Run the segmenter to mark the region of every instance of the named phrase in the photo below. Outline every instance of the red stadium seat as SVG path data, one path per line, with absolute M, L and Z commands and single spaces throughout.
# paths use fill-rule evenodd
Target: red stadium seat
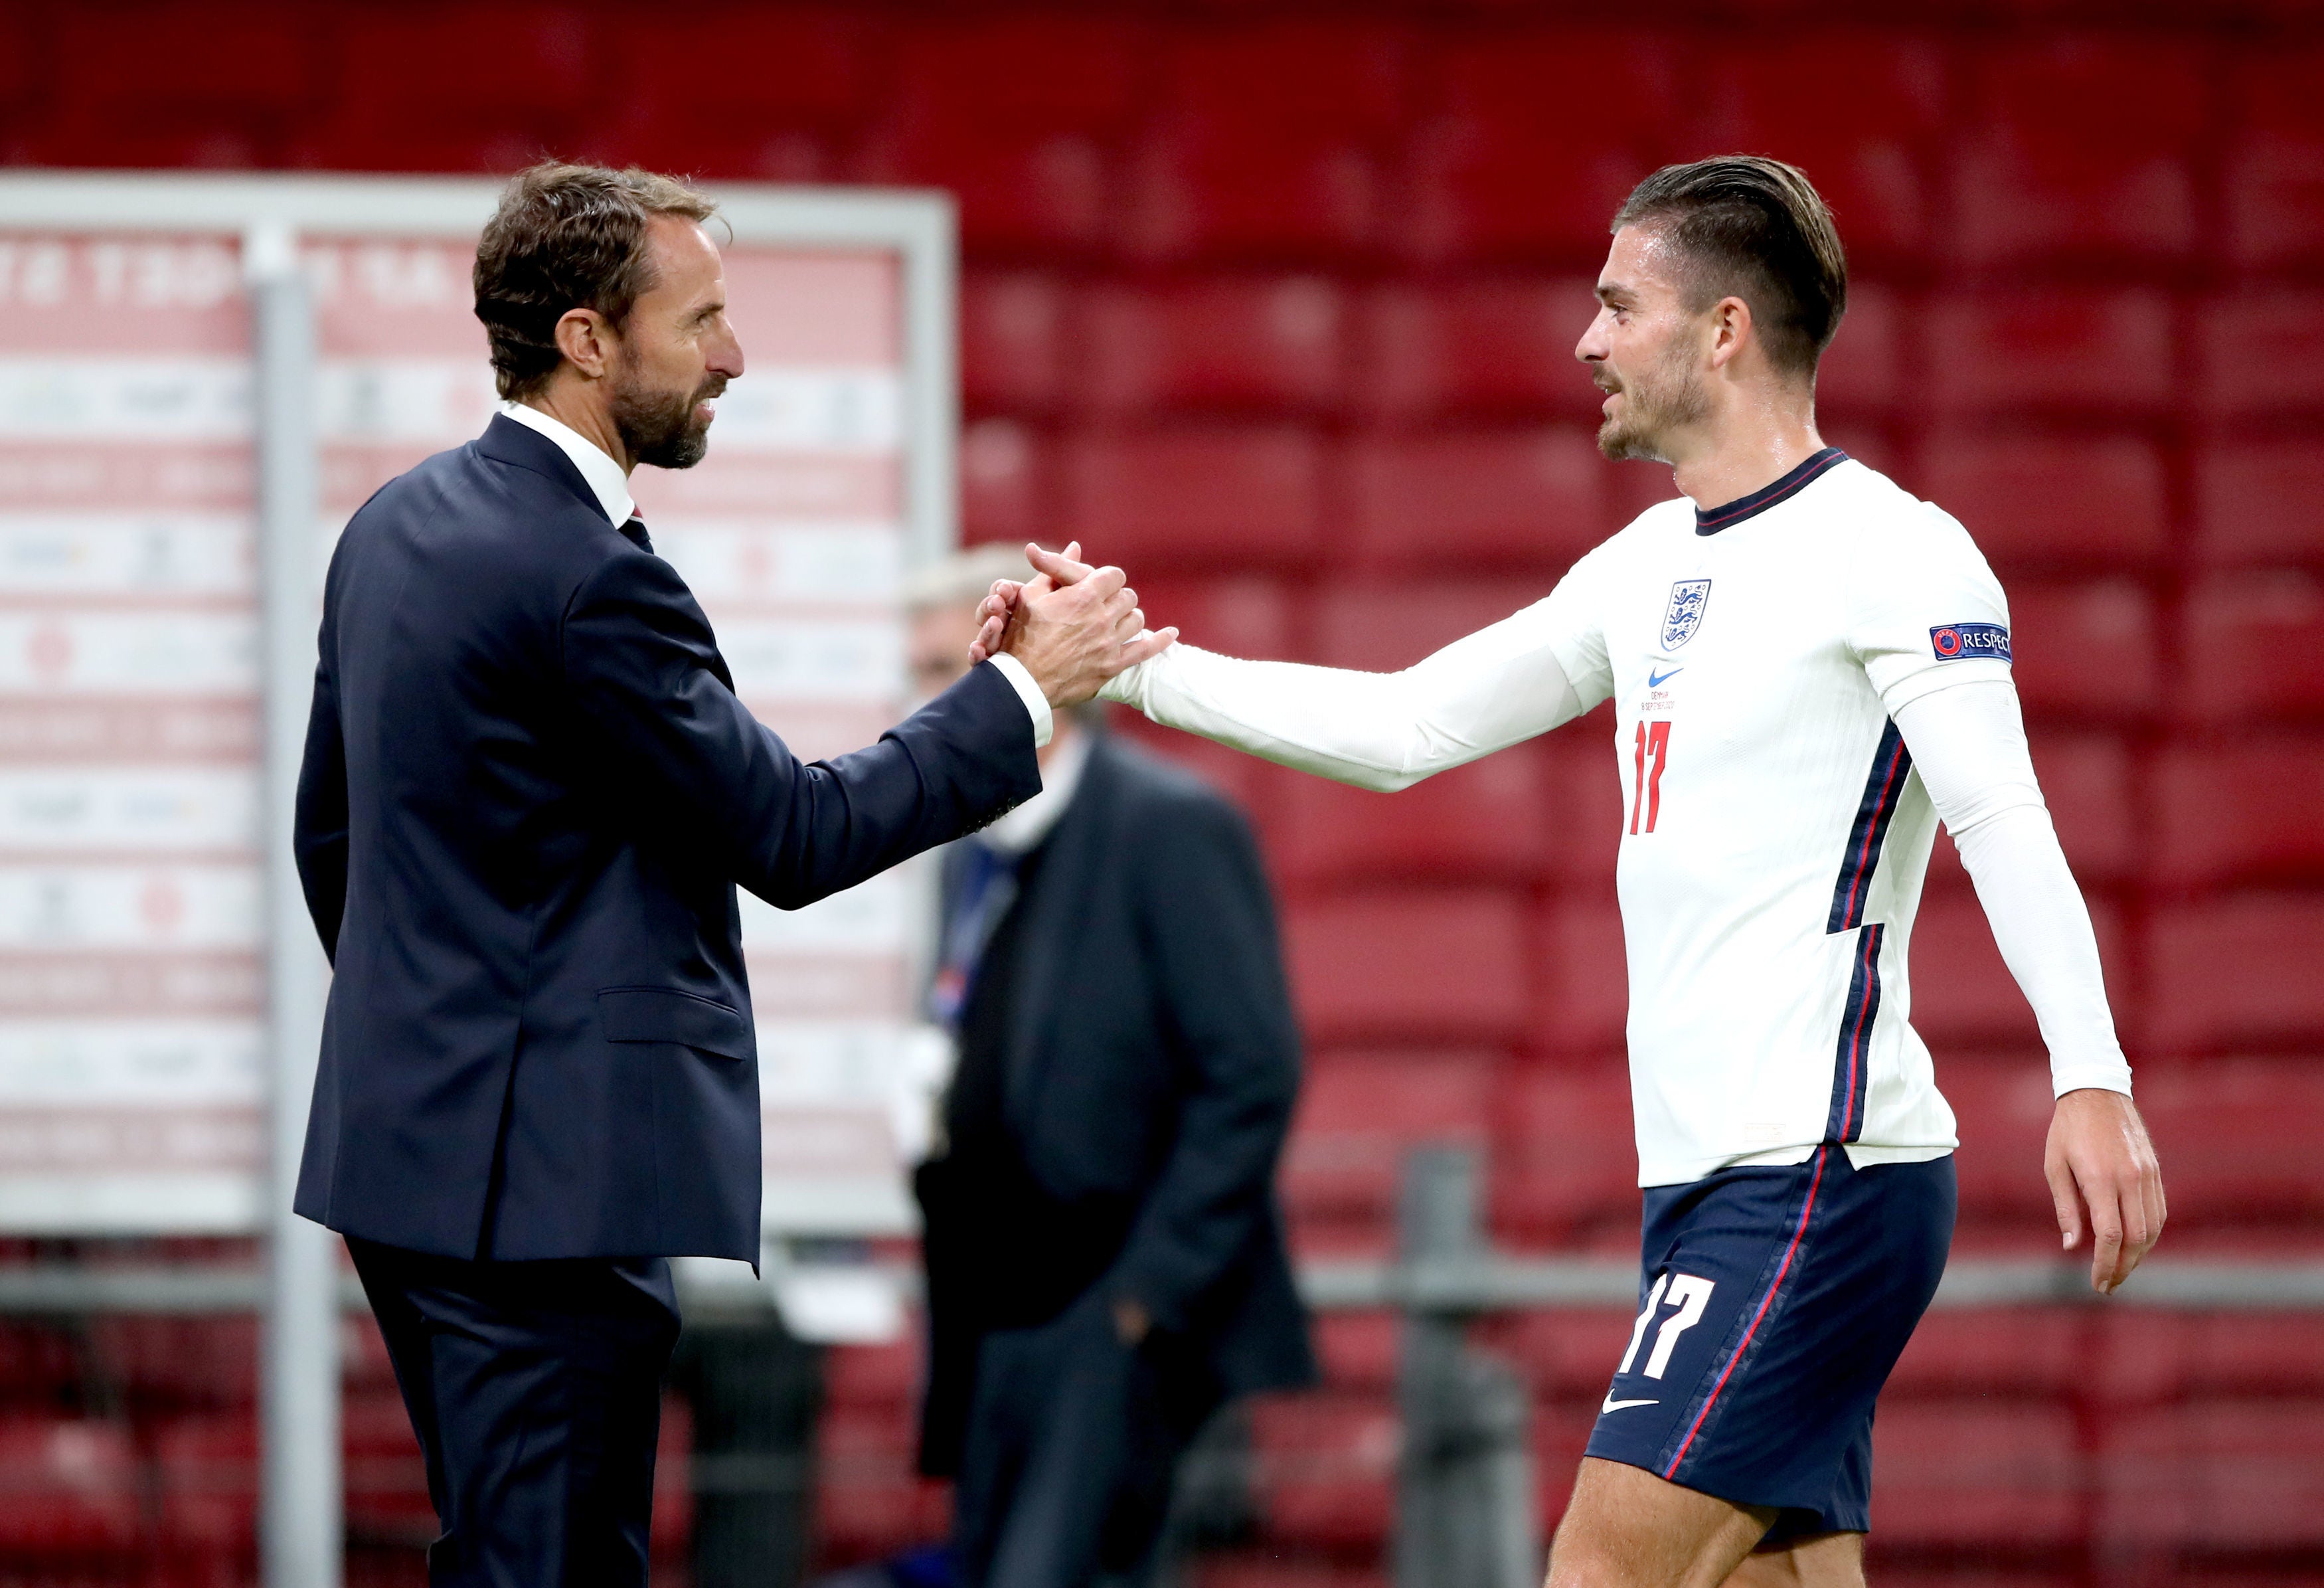
M 1315 660 L 1324 666 L 1388 672 L 1407 667 L 1454 642 L 1506 618 L 1545 596 L 1554 582 L 1548 578 L 1513 578 L 1400 586 L 1353 585 L 1324 587 L 1313 600 Z
M 1637 1161 L 1628 1071 L 1618 1057 L 1611 1056 L 1582 1067 L 1529 1066 L 1497 1094 L 1492 1185 L 1494 1228 L 1520 1247 L 1616 1246 L 1634 1237 L 1638 1218 Z
M 27 152 L 44 164 L 129 167 L 251 165 L 281 160 L 284 133 L 293 118 L 322 103 L 327 79 L 318 69 L 316 30 L 272 5 L 167 4 L 141 9 L 129 27 L 117 15 L 65 8 L 54 13 L 53 60 L 48 95 L 58 114 L 33 133 Z M 20 54 L 14 39 L 0 39 L 0 51 Z M 7 97 L 7 83 L 0 79 L 0 103 Z
M 1252 1442 L 1263 1534 L 1270 1544 L 1342 1548 L 1378 1546 L 1386 1539 L 1394 1511 L 1393 1482 L 1401 1439 L 1391 1408 L 1376 1397 L 1323 1393 L 1259 1399 L 1251 1407 Z
M 1901 1400 L 1883 1404 L 1874 1430 L 1873 1528 L 1886 1545 L 1911 1547 L 2036 1549 L 2070 1544 L 2082 1537 L 2082 1494 L 2089 1480 L 2069 1409 L 2035 1401 L 2000 1405 Z
M 2156 817 L 2153 867 L 2156 880 L 2175 884 L 2278 882 L 2324 877 L 2324 825 L 2316 818 L 2324 807 L 2324 741 L 2309 734 L 2176 743 L 2162 752 L 2151 786 Z
M 129 1556 L 139 1546 L 141 1484 L 129 1432 L 123 1425 L 93 1419 L 19 1416 L 0 1422 L 0 1491 L 9 1497 L 0 1508 L 0 1559 L 28 1564 L 44 1561 L 93 1565 Z
M 2181 40 L 2119 41 L 2070 37 L 2016 48 L 1978 48 L 1970 62 L 1969 135 L 1956 157 L 1952 242 L 1965 263 L 1990 264 L 2050 257 L 2177 259 L 2190 254 L 2199 235 L 2190 150 L 2207 131 L 2208 90 L 2202 52 Z
M 2186 675 L 2176 702 L 2181 716 L 2190 722 L 2215 726 L 2274 716 L 2314 716 L 2324 712 L 2324 583 L 2308 573 L 2275 572 L 2214 577 L 2196 584 L 2187 596 L 2181 627 L 2190 641 L 2185 654 Z
M 2324 1035 L 2324 977 L 2317 974 L 2317 946 L 2324 941 L 2324 896 L 2284 894 L 2242 896 L 2160 910 L 2150 928 L 2146 980 L 2148 1039 L 2161 1051 L 2217 1051 L 2244 1045 L 2312 1045 Z
M 551 146 L 585 154 L 580 128 L 612 130 L 594 114 L 590 23 L 586 14 L 548 5 L 515 5 L 485 11 L 348 12 L 336 18 L 337 81 L 346 86 L 327 116 L 292 141 L 294 163 L 363 171 L 503 170 L 526 164 Z
M 2223 169 L 2228 256 L 2236 264 L 2261 269 L 2324 260 L 2324 118 L 2314 87 L 2324 69 L 2324 53 L 2312 46 L 2302 49 L 2271 48 L 2252 51 L 2236 65 L 2227 97 L 2239 123 Z
M 1143 143 L 1132 165 L 1127 221 L 1128 245 L 1140 257 L 1318 257 L 1364 249 L 1377 241 L 1384 211 L 1379 157 L 1401 108 L 1403 69 L 1392 32 L 1344 18 L 1333 23 L 1287 21 L 1182 36 L 1165 53 L 1166 109 Z
M 79 1344 L 75 1333 L 51 1322 L 12 1319 L 0 1324 L 0 1415 L 18 1408 L 35 1410 L 67 1404 L 78 1390 L 81 1372 Z
M 867 108 L 867 19 L 844 10 L 726 5 L 692 14 L 687 29 L 628 28 L 619 34 L 623 89 L 618 120 L 605 134 L 613 157 L 662 170 L 733 179 L 830 182 L 844 173 L 836 151 L 852 144 Z M 748 69 L 706 74 L 701 40 L 715 37 L 724 60 L 750 62 Z
M 160 1428 L 154 1439 L 154 1473 L 159 1498 L 159 1531 L 162 1551 L 172 1559 L 189 1556 L 244 1567 L 254 1562 L 260 1496 L 259 1441 L 255 1418 L 248 1414 L 192 1417 L 170 1421 Z M 217 1574 L 224 1582 L 245 1581 L 240 1572 Z
M 2034 763 L 2052 819 L 2071 869 L 2084 881 L 2125 876 L 2144 858 L 2137 817 L 2133 807 L 2133 775 L 2129 751 L 2123 740 L 2106 735 L 2043 734 L 2034 743 Z
M 835 1406 L 826 1409 L 818 1425 L 814 1528 L 821 1553 L 835 1565 L 873 1559 L 943 1537 L 948 1526 L 948 1486 L 918 1476 L 916 1468 L 917 1411 L 908 1407 L 874 1408 Z
M 1609 222 L 1631 189 L 1666 155 L 1659 131 L 1674 125 L 1671 64 L 1659 46 L 1639 35 L 1577 29 L 1478 34 L 1440 46 L 1422 72 L 1423 120 L 1413 138 L 1406 184 L 1413 200 L 1405 248 L 1424 259 L 1555 260 L 1594 272 L 1606 254 Z M 1618 123 L 1604 113 L 1609 104 L 1623 107 Z M 1560 88 L 1587 79 L 1587 92 Z
M 860 169 L 870 180 L 937 185 L 951 189 L 961 201 L 964 240 L 973 249 L 1047 254 L 1091 247 L 1102 240 L 1113 184 L 1110 143 L 1126 126 L 1139 50 L 1136 32 L 1105 18 L 1006 18 L 913 30 L 906 38 L 894 111 L 872 138 Z
M 1839 331 L 1818 366 L 1815 394 L 1820 412 L 1843 418 L 1892 412 L 1904 398 L 1909 389 L 1901 347 L 1905 315 L 1893 291 L 1875 282 L 1851 283 L 1847 309 Z M 1851 453 L 1879 467 L 1878 461 L 1851 449 Z
M 1064 292 L 1052 276 L 1034 272 L 972 271 L 964 278 L 961 300 L 962 362 L 964 399 L 973 411 L 1001 409 L 1018 411 L 1050 409 L 1061 398 L 1066 310 Z
M 1475 413 L 1552 417 L 1595 424 L 1602 400 L 1572 351 L 1597 310 L 1589 277 L 1468 281 L 1443 287 L 1401 282 L 1376 289 L 1362 300 L 1358 317 L 1357 393 L 1373 413 L 1397 417 Z
M 2190 1551 L 2314 1552 L 2324 1541 L 2324 1402 L 2277 1399 L 2264 1401 L 2216 1401 L 2153 1410 L 2126 1418 L 2110 1429 L 2099 1466 L 2105 1499 L 2094 1525 L 2105 1537 L 2127 1546 L 2177 1547 Z
M 1916 995 L 1914 1022 L 1933 1050 L 1936 1083 L 1954 1111 L 1960 1146 L 1957 1155 L 1962 1231 L 1999 1238 L 2013 1248 L 2022 1242 L 2052 1242 L 2052 1202 L 2043 1176 L 2043 1151 L 2054 1105 L 2047 1057 L 2037 1043 L 2019 1051 L 1962 1053 L 1941 1033 L 1932 1035 L 1922 1025 Z
M 823 1374 L 824 1395 L 828 1405 L 886 1409 L 916 1408 L 921 1380 L 921 1352 L 916 1336 L 884 1344 L 838 1344 L 825 1349 Z
M 2124 578 L 2071 586 L 2023 584 L 2009 592 L 2015 682 L 2029 715 L 2069 715 L 2115 718 L 2144 716 L 2160 706 L 2162 678 L 2153 601 L 2144 587 Z
M 2110 1382 L 2128 1376 L 2144 1400 L 2155 1401 L 2190 1396 L 2324 1398 L 2324 1330 L 2316 1329 L 2312 1316 L 2295 1312 L 2114 1312 L 2110 1308 L 2101 1325 Z
M 2197 556 L 2209 567 L 2244 567 L 2324 562 L 2324 458 L 2310 440 L 2272 439 L 2219 443 L 2200 454 L 2196 473 Z
M 1065 519 L 1092 555 L 1139 569 L 1157 566 L 1278 565 L 1303 559 L 1315 550 L 1323 525 L 1324 462 L 1314 437 L 1299 428 L 1251 426 L 1087 434 L 1068 442 L 1065 457 Z
M 1539 1044 L 1552 1053 L 1593 1055 L 1620 1051 L 1628 1006 L 1628 982 L 1619 911 L 1612 898 L 1569 889 L 1545 913 L 1542 923 L 1542 991 L 1536 1027 Z
M 1619 765 L 1610 742 L 1612 710 L 1610 703 L 1555 732 L 1543 742 L 1551 769 L 1553 826 L 1550 836 L 1554 870 L 1564 882 L 1588 884 L 1602 896 L 1611 886 L 1619 840 L 1627 816 L 1621 791 Z
M 1595 1403 L 1605 1393 L 1633 1323 L 1636 1309 L 1627 1306 L 1614 1309 L 1533 1311 L 1503 1315 L 1483 1322 L 1477 1330 L 1477 1343 L 1519 1369 L 1536 1399 L 1556 1400 L 1577 1399 Z M 1630 1250 L 1620 1255 L 1635 1256 L 1637 1196 L 1635 1186 L 1628 1191 Z
M 2276 418 L 2292 411 L 2324 411 L 2324 295 L 2314 291 L 2248 290 L 2223 294 L 2199 307 L 2192 340 L 2200 368 L 2202 406 L 2211 416 L 2223 419 Z
M 1383 1574 L 1376 1565 L 1321 1556 L 1295 1556 L 1265 1543 L 1240 1547 L 1205 1547 L 1192 1565 L 1189 1580 L 1199 1588 L 1380 1588 Z
M 2003 962 L 1980 905 L 1973 897 L 1952 894 L 1924 900 L 1912 936 L 1912 1020 L 1932 1046 L 2032 1047 L 2039 1043 L 2038 1030 L 2030 1006 Z M 2102 961 L 2113 987 L 2117 1021 L 2132 1026 L 2126 995 L 2135 989 L 2126 982 L 2127 961 L 2118 922 L 2106 899 L 2089 900 Z
M 1940 297 L 1929 306 L 1923 335 L 1931 360 L 1926 396 L 1939 410 L 1950 413 L 2007 411 L 2032 409 L 2136 413 L 2164 411 L 2176 398 L 2171 301 L 2160 292 L 2140 289 L 2107 291 L 2030 289 Z
M 2003 1311 L 1936 1310 L 1920 1322 L 1889 1380 L 1881 1404 L 1882 1419 L 1900 1401 L 1971 1396 L 2004 1397 L 2013 1399 L 2068 1396 L 2088 1386 L 2093 1377 L 2090 1342 L 2094 1325 L 2086 1315 L 2072 1310 L 2010 1308 Z M 1887 1474 L 1876 1470 L 1876 1506 Z M 2038 1148 L 2029 1171 L 2039 1182 Z
M 1305 1076 L 1282 1173 L 1283 1196 L 1295 1223 L 1360 1223 L 1382 1238 L 1389 1238 L 1406 1155 L 1417 1146 L 1450 1142 L 1485 1146 L 1489 1136 L 1496 1058 L 1483 1051 L 1326 1052 L 1316 1054 Z
M 2173 1230 L 2244 1230 L 2280 1223 L 2309 1246 L 2324 1205 L 2324 1187 L 2313 1171 L 2313 1122 L 2324 1108 L 2324 1080 L 2307 1051 L 2279 1057 L 2210 1059 L 2193 1065 L 2158 1067 L 2138 1079 L 2138 1099 L 2164 1167 Z M 2287 1371 L 2313 1373 L 2313 1365 Z
M 1564 427 L 1510 432 L 1371 439 L 1359 444 L 1350 460 L 1355 506 L 1355 549 L 1360 559 L 1372 566 L 1417 565 L 1444 571 L 1490 563 L 1563 570 L 1609 532 L 1603 484 L 1608 468 L 1583 429 Z
M 1314 1039 L 1497 1040 L 1522 1036 L 1530 1012 L 1531 944 L 1522 900 L 1508 891 L 1477 888 L 1361 895 L 1295 906 L 1288 913 L 1286 935 L 1293 985 L 1304 1027 Z
M 89 1328 L 92 1365 L 137 1408 L 248 1408 L 256 1402 L 259 1348 L 255 1319 L 121 1315 L 92 1320 Z
M 2126 435 L 2093 439 L 1951 432 L 1936 434 L 1926 444 L 1912 488 L 1960 521 L 1989 560 L 2004 571 L 2059 566 L 2121 568 L 2152 566 L 2167 553 L 2171 520 L 2160 451 L 2144 439 Z
M 1054 468 L 1048 435 L 1033 426 L 1010 418 L 991 418 L 970 424 L 962 433 L 959 467 L 964 539 L 972 543 L 993 540 L 1020 544 L 1029 540 L 1057 545 L 1064 538 L 1054 533 Z
M 1398 1371 L 1401 1319 L 1391 1311 L 1318 1313 L 1311 1322 L 1323 1382 L 1334 1390 L 1375 1392 L 1393 1390 Z
M 1272 853 L 1289 878 L 1307 882 L 1379 879 L 1498 881 L 1536 877 L 1545 866 L 1555 813 L 1550 803 L 1545 760 L 1532 745 L 1520 745 L 1388 795 L 1311 777 L 1296 778 L 1287 785 Z
M 1279 582 L 1263 575 L 1231 573 L 1214 577 L 1166 575 L 1151 578 L 1133 573 L 1134 586 L 1150 625 L 1178 627 L 1186 642 L 1231 656 L 1265 660 L 1301 660 L 1293 617 L 1297 604 Z
M 1867 32 L 1810 34 L 1782 44 L 1738 48 L 1724 40 L 1701 63 L 1711 93 L 1702 147 L 1777 154 L 1805 170 L 1832 209 L 1850 258 L 1908 258 L 1924 244 L 1931 205 L 1925 177 L 1929 147 L 1938 131 L 1943 106 L 1944 64 L 1938 51 L 1923 39 Z
M 1279 277 L 1267 280 L 1212 281 L 1166 288 L 1102 287 L 1083 300 L 1078 341 L 1085 350 L 1082 392 L 1093 406 L 1117 412 L 1141 413 L 1162 407 L 1318 409 L 1331 405 L 1341 384 L 1345 316 L 1339 291 L 1315 277 Z

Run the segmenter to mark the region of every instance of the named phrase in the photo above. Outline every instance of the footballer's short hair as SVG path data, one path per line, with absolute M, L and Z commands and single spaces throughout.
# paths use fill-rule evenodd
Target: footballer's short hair
M 1612 231 L 1637 225 L 1657 229 L 1678 249 L 1690 308 L 1703 309 L 1727 295 L 1748 302 L 1771 365 L 1782 374 L 1812 378 L 1843 316 L 1847 292 L 1847 260 L 1830 211 L 1801 170 L 1773 159 L 1747 155 L 1726 155 L 1662 168 L 1639 183 L 1613 218 Z

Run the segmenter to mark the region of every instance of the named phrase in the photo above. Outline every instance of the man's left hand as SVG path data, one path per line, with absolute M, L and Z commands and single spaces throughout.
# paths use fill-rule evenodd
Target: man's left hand
M 1142 1343 L 1151 1330 L 1151 1317 L 1144 1306 L 1133 1298 L 1119 1297 L 1112 1303 L 1112 1316 L 1117 1334 L 1125 1345 L 1135 1347 Z
M 2144 1123 L 2128 1095 L 2099 1089 L 2078 1089 L 2059 1097 L 2046 1143 L 2044 1170 L 2052 1194 L 2065 1251 L 2074 1251 L 2087 1231 L 2093 1240 L 2091 1284 L 2099 1294 L 2110 1294 L 2126 1279 L 2159 1238 L 2168 1214 L 2157 1159 Z

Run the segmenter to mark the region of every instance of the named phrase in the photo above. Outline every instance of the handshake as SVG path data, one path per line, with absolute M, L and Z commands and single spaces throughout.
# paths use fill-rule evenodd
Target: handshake
M 1052 706 L 1062 707 L 1089 700 L 1113 676 L 1166 650 L 1178 636 L 1175 627 L 1149 632 L 1122 569 L 1113 567 L 1094 568 L 1079 560 L 1080 544 L 1075 540 L 1059 555 L 1028 544 L 1026 556 L 1038 574 L 1029 583 L 997 580 L 977 611 L 981 627 L 968 656 L 972 666 L 1004 652 L 1016 658 L 1040 688 Z

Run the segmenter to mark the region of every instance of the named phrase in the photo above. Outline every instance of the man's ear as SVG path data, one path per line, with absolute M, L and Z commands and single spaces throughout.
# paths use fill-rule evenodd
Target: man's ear
M 612 352 L 611 327 L 603 315 L 591 309 L 575 308 L 562 315 L 554 328 L 555 340 L 561 355 L 586 378 L 600 379 L 607 375 Z
M 1751 309 L 1747 300 L 1731 295 L 1720 300 L 1711 309 L 1711 337 L 1710 350 L 1710 363 L 1713 369 L 1723 367 L 1732 360 L 1749 339 L 1753 326 Z

